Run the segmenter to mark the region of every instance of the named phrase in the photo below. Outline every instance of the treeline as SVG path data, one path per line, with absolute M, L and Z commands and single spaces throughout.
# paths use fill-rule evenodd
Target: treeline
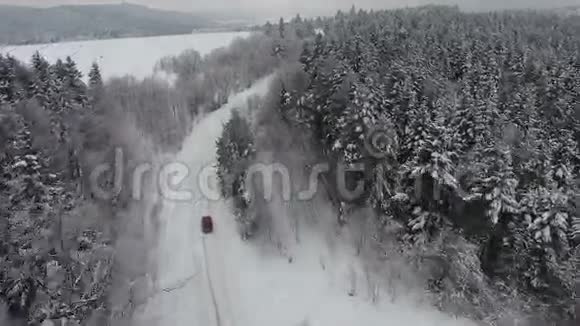
M 129 292 L 130 283 L 146 272 L 147 245 L 143 228 L 143 203 L 132 201 L 132 170 L 143 162 L 154 163 L 161 137 L 147 128 L 151 123 L 143 118 L 138 96 L 147 97 L 152 103 L 156 98 L 154 92 L 148 93 L 140 88 L 121 87 L 118 81 L 103 82 L 99 68 L 95 63 L 88 76 L 88 83 L 83 82 L 83 76 L 72 59 L 58 60 L 52 65 L 36 52 L 28 66 L 11 57 L 0 56 L 0 107 L 1 129 L 0 220 L 2 226 L 0 244 L 0 303 L 7 305 L 10 320 L 2 321 L 18 324 L 23 321 L 36 326 L 44 321 L 64 319 L 73 324 L 100 324 L 117 315 L 132 313 L 126 299 L 117 299 L 120 292 Z M 165 101 L 164 111 L 146 112 L 150 118 L 169 130 L 175 130 L 179 118 L 170 114 Z M 115 92 L 119 90 L 127 91 L 131 97 Z M 117 163 L 122 170 L 116 171 Z
M 219 50 L 209 56 L 209 60 L 218 67 L 225 63 L 240 61 L 246 63 L 233 69 L 227 68 L 222 70 L 225 76 L 232 75 L 239 83 L 218 87 L 226 91 L 223 95 L 221 101 L 209 108 L 215 108 L 224 103 L 228 95 L 248 86 L 256 79 L 284 68 L 289 62 L 298 62 L 302 49 L 303 38 L 313 37 L 316 33 L 315 25 L 311 22 L 302 20 L 298 15 L 289 25 L 281 19 L 277 26 L 267 23 L 261 32 L 250 37 L 249 41 L 243 40 L 236 42 L 231 46 L 240 58 L 233 57 L 223 50 Z M 222 134 L 216 143 L 217 173 L 221 194 L 224 198 L 232 200 L 233 208 L 242 238 L 247 239 L 257 234 L 259 226 L 258 218 L 254 214 L 256 203 L 252 201 L 255 197 L 245 183 L 247 175 L 246 171 L 256 158 L 255 132 L 256 126 L 248 121 L 248 114 L 244 114 L 241 110 L 234 109 L 230 120 L 225 124 Z M 192 80 L 179 75 L 178 83 L 187 88 L 192 88 Z M 248 106 L 254 110 L 262 101 L 257 98 L 248 99 Z M 165 66 L 178 66 L 186 61 L 182 59 L 178 62 L 164 62 Z M 231 77 L 224 80 L 232 80 Z M 306 23 L 303 27 L 302 22 Z
M 233 203 L 234 214 L 240 227 L 242 238 L 247 239 L 253 235 L 256 230 L 257 225 L 255 220 L 248 212 L 252 200 L 250 192 L 246 185 L 247 171 L 250 165 L 255 160 L 256 148 L 254 138 L 250 125 L 244 116 L 242 116 L 237 110 L 233 110 L 231 119 L 224 126 L 223 133 L 216 143 L 217 153 L 216 152 L 218 170 L 217 175 L 219 182 L 220 191 L 223 198 L 232 199 Z
M 244 39 L 236 39 L 226 48 L 220 48 L 213 51 L 204 57 L 194 50 L 188 50 L 177 56 L 167 57 L 160 60 L 155 69 L 175 75 L 176 79 L 174 85 L 176 91 L 185 95 L 186 104 L 195 110 L 194 114 L 213 111 L 224 105 L 230 96 L 246 88 L 259 79 L 273 72 L 283 61 L 285 56 L 291 56 L 298 57 L 301 51 L 300 44 L 294 40 L 286 40 L 282 41 L 278 38 L 260 33 L 255 33 Z M 286 48 L 285 53 L 277 52 L 282 46 Z
M 89 86 L 82 82 L 80 73 L 71 59 L 50 64 L 37 53 L 33 56 L 30 68 L 10 57 L 0 56 L 0 81 L 1 153 L 0 164 L 2 171 L 0 178 L 2 236 L 0 240 L 0 297 L 8 306 L 10 315 L 37 324 L 46 319 L 66 318 L 72 321 L 80 321 L 89 317 L 92 311 L 104 308 L 113 265 L 113 244 L 112 216 L 104 208 L 109 204 L 85 199 L 90 194 L 79 187 L 90 173 L 86 156 L 103 151 L 111 144 L 105 141 L 106 130 L 100 130 L 100 126 L 90 123 L 97 114 L 94 105 L 103 86 L 98 69 L 94 68 Z
M 577 212 L 580 128 L 580 20 L 576 17 L 560 17 L 554 14 L 538 12 L 463 13 L 455 8 L 429 6 L 405 10 L 339 12 L 334 17 L 312 20 L 295 19 L 289 23 L 281 22 L 278 28 L 305 31 L 302 53 L 298 61 L 287 60 L 290 73 L 282 75 L 269 104 L 257 110 L 278 116 L 298 137 L 305 137 L 318 155 L 334 166 L 338 162 L 347 166 L 364 165 L 363 171 L 347 174 L 347 185 L 365 184 L 363 195 L 353 199 L 342 196 L 338 184 L 327 184 L 342 222 L 349 224 L 349 211 L 371 206 L 377 214 L 377 227 L 367 238 L 382 239 L 387 233 L 387 226 L 400 222 L 404 227 L 397 235 L 410 252 L 439 257 L 440 264 L 452 267 L 429 286 L 441 301 L 441 307 L 482 321 L 511 308 L 532 315 L 545 325 L 574 320 L 575 248 L 579 229 Z M 271 34 L 274 26 L 266 25 L 263 29 Z M 291 68 L 299 62 L 300 69 Z

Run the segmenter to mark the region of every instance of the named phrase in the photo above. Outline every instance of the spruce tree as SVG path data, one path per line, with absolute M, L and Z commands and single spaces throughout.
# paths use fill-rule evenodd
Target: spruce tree
M 49 221 L 45 211 L 50 203 L 50 190 L 45 183 L 43 170 L 45 166 L 40 154 L 32 148 L 31 134 L 28 125 L 21 118 L 17 118 L 18 132 L 13 138 L 10 146 L 7 150 L 11 153 L 7 160 L 2 162 L 3 178 L 8 178 L 3 184 L 2 191 L 7 195 L 9 208 L 3 216 L 6 220 L 7 235 L 9 247 L 2 254 L 3 258 L 0 262 L 0 295 L 7 303 L 12 314 L 26 318 L 31 309 L 42 279 L 42 271 L 38 263 L 42 261 L 48 251 L 43 235 Z
M 100 68 L 96 62 L 94 62 L 91 67 L 91 69 L 88 76 L 89 76 L 89 87 L 92 89 L 100 88 L 103 86 L 103 82 L 100 70 Z
M 284 39 L 286 35 L 285 26 L 285 22 L 283 18 L 281 17 L 279 21 L 279 25 L 278 27 L 279 31 L 279 35 L 280 39 Z
M 65 64 L 67 74 L 66 79 L 67 80 L 66 87 L 71 91 L 72 99 L 75 103 L 82 106 L 87 103 L 86 92 L 86 86 L 82 80 L 83 75 L 78 69 L 75 62 L 74 62 L 69 55 L 66 59 Z
M 31 85 L 29 87 L 29 97 L 35 97 L 43 107 L 49 109 L 51 105 L 50 98 L 55 90 L 54 80 L 49 63 L 38 51 L 32 57 L 32 69 L 34 74 Z
M 88 92 L 93 101 L 100 99 L 102 95 L 104 86 L 102 78 L 100 69 L 97 63 L 94 62 L 89 73 L 88 78 L 89 76 Z
M 0 53 L 0 105 L 10 103 L 14 103 L 18 98 L 15 82 L 15 70 L 14 61 L 11 57 L 4 58 Z
M 246 238 L 254 231 L 256 224 L 255 220 L 253 216 L 248 215 L 248 209 L 251 203 L 251 195 L 246 184 L 246 171 L 255 155 L 255 148 L 253 135 L 248 122 L 241 116 L 237 110 L 233 110 L 231 118 L 225 125 L 221 136 L 216 143 L 217 151 L 217 174 L 222 196 L 227 199 L 232 199 L 234 204 L 235 214 L 237 222 L 241 224 L 243 231 L 243 237 Z
M 222 135 L 217 142 L 217 155 L 218 177 L 222 194 L 225 198 L 237 197 L 241 195 L 240 189 L 235 187 L 236 185 L 241 186 L 240 182 L 244 182 L 244 163 L 251 159 L 254 154 L 254 142 L 251 130 L 249 124 L 240 114 L 237 110 L 234 110 L 230 120 L 224 125 L 224 129 Z
M 55 63 L 53 66 L 53 70 L 56 78 L 63 82 L 67 81 L 68 75 L 68 70 L 66 66 L 63 61 L 59 58 Z

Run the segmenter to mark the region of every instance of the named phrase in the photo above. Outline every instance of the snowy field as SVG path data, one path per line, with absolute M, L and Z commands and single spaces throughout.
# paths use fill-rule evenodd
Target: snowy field
M 107 79 L 114 76 L 132 75 L 140 79 L 150 76 L 157 61 L 166 56 L 179 54 L 185 50 L 193 49 L 204 55 L 217 48 L 229 45 L 235 38 L 248 36 L 248 32 L 228 32 L 224 33 L 206 33 L 153 37 L 100 40 L 17 46 L 0 46 L 0 53 L 9 54 L 24 62 L 29 62 L 33 54 L 38 51 L 51 62 L 55 62 L 59 58 L 65 59 L 68 55 L 74 60 L 85 77 L 88 73 L 93 62 L 97 62 L 100 66 L 104 78 Z

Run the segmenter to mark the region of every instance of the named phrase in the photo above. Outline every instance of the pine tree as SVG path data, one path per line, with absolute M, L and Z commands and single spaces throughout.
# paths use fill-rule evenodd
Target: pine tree
M 345 124 L 344 117 L 344 111 L 349 101 L 349 88 L 346 81 L 346 77 L 349 72 L 348 66 L 344 63 L 338 65 L 332 69 L 329 76 L 321 80 L 322 83 L 321 88 L 325 88 L 325 92 L 318 92 L 315 89 L 316 98 L 314 99 L 317 112 L 321 117 L 321 142 L 327 145 L 329 150 L 333 151 L 347 144 L 341 144 L 341 131 Z
M 61 59 L 57 59 L 57 60 L 53 66 L 53 68 L 52 68 L 56 78 L 64 83 L 67 80 L 68 76 L 68 70 L 66 66 L 62 60 Z
M 455 114 L 453 124 L 456 128 L 454 137 L 462 152 L 468 152 L 476 143 L 477 133 L 475 129 L 477 124 L 476 119 L 477 110 L 475 106 L 474 99 L 467 83 L 462 83 L 462 86 L 459 97 L 459 104 Z
M 536 189 L 531 189 L 525 193 L 522 199 L 522 204 L 524 221 L 523 221 L 525 241 L 514 249 L 521 256 L 517 261 L 523 276 L 524 286 L 541 293 L 543 297 L 555 296 L 564 299 L 571 296 L 573 292 L 572 281 L 574 277 L 572 271 L 574 267 L 569 257 L 571 250 L 569 242 L 570 220 L 568 199 L 567 195 L 557 190 L 540 187 Z
M 29 96 L 37 99 L 41 105 L 47 109 L 51 107 L 50 98 L 55 91 L 54 79 L 53 78 L 49 63 L 38 51 L 32 56 L 32 65 L 34 76 L 31 84 L 29 88 Z
M 88 91 L 93 101 L 97 100 L 102 97 L 104 86 L 99 66 L 96 62 L 94 62 L 89 73 L 89 80 Z
M 230 119 L 225 125 L 221 136 L 216 143 L 217 151 L 217 174 L 222 196 L 227 199 L 232 199 L 234 204 L 235 214 L 237 222 L 241 224 L 244 238 L 248 238 L 255 229 L 256 223 L 253 217 L 246 214 L 252 199 L 246 184 L 246 171 L 254 157 L 255 153 L 254 139 L 248 122 L 241 116 L 237 110 L 234 110 Z
M 236 197 L 240 195 L 240 189 L 233 189 L 235 184 L 243 180 L 245 167 L 243 163 L 248 161 L 254 154 L 254 150 L 253 138 L 250 127 L 247 121 L 241 116 L 237 110 L 234 110 L 230 120 L 224 125 L 224 129 L 222 135 L 217 142 L 217 154 L 218 176 L 220 183 L 220 188 L 222 191 L 222 195 L 226 198 Z
M 580 217 L 576 216 L 572 219 L 572 224 L 571 237 L 576 247 L 580 247 Z
M 285 34 L 285 23 L 283 18 L 281 17 L 279 21 L 279 25 L 278 27 L 279 31 L 279 35 L 280 39 L 284 39 L 286 35 Z
M 58 113 L 67 112 L 72 109 L 73 104 L 72 99 L 72 90 L 69 86 L 69 78 L 68 69 L 61 59 L 58 59 L 55 64 L 51 67 L 53 82 L 55 90 L 50 99 L 51 104 L 51 108 L 54 112 Z
M 484 170 L 486 174 L 481 178 L 481 190 L 484 198 L 489 204 L 489 209 L 487 214 L 492 224 L 498 224 L 502 218 L 512 219 L 514 215 L 519 214 L 519 204 L 516 196 L 517 194 L 518 180 L 513 170 L 513 166 L 511 152 L 510 148 L 499 147 L 486 158 L 487 164 Z
M 87 100 L 86 95 L 86 86 L 82 80 L 83 75 L 78 69 L 75 62 L 71 58 L 70 56 L 67 56 L 65 63 L 66 70 L 67 74 L 66 79 L 66 86 L 70 91 L 72 95 L 72 100 L 77 104 L 82 105 L 86 104 Z
M 3 258 L 0 262 L 0 296 L 7 302 L 11 312 L 16 315 L 26 317 L 30 310 L 39 287 L 39 280 L 42 275 L 41 264 L 43 257 L 48 251 L 46 240 L 42 235 L 46 229 L 48 221 L 45 211 L 50 199 L 50 190 L 45 183 L 43 173 L 44 163 L 39 154 L 32 149 L 31 133 L 27 124 L 20 118 L 16 120 L 19 127 L 19 133 L 13 137 L 8 151 L 12 154 L 2 162 L 3 177 L 8 179 L 2 181 L 3 186 L 0 190 L 9 200 L 7 214 L 3 214 L 6 219 L 8 246 L 2 254 Z
M 18 96 L 15 83 L 15 71 L 14 60 L 9 57 L 5 58 L 0 54 L 0 105 L 8 103 L 14 103 L 17 99 Z
M 378 153 L 367 153 L 365 146 L 366 136 L 384 123 L 391 123 L 388 115 L 383 111 L 384 101 L 382 94 L 369 80 L 367 85 L 359 81 L 351 83 L 348 95 L 348 102 L 342 111 L 338 111 L 334 113 L 338 116 L 337 123 L 332 129 L 337 131 L 336 140 L 332 150 L 339 152 L 341 157 L 347 164 L 359 162 L 365 158 L 372 157 Z M 385 152 L 390 149 L 384 148 Z
M 403 165 L 403 171 L 406 177 L 402 184 L 412 185 L 407 191 L 415 206 L 413 213 L 414 218 L 409 222 L 409 226 L 413 232 L 425 231 L 427 235 L 432 235 L 447 223 L 446 216 L 449 203 L 457 191 L 458 183 L 455 177 L 457 154 L 453 149 L 452 132 L 448 125 L 450 117 L 445 109 L 448 104 L 445 99 L 438 99 L 429 110 L 428 104 L 423 101 L 421 105 L 412 116 L 415 122 L 410 129 L 411 133 L 408 134 L 412 147 L 410 160 Z
M 100 88 L 103 86 L 103 82 L 99 66 L 96 62 L 94 62 L 91 67 L 91 71 L 89 73 L 89 85 L 91 89 Z
M 310 72 L 313 60 L 313 56 L 308 41 L 305 41 L 303 45 L 303 49 L 299 60 L 300 62 L 303 66 L 304 71 L 309 72 Z

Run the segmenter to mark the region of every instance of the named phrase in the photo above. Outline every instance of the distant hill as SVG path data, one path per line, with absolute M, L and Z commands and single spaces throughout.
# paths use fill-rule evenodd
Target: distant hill
M 156 10 L 143 6 L 131 4 L 115 4 L 113 5 L 70 5 L 45 8 L 37 8 L 0 5 L 0 44 L 20 44 L 54 42 L 68 40 L 113 38 L 135 36 L 149 36 L 190 33 L 195 29 L 206 29 L 219 26 L 219 24 L 210 19 L 203 16 L 169 11 Z

